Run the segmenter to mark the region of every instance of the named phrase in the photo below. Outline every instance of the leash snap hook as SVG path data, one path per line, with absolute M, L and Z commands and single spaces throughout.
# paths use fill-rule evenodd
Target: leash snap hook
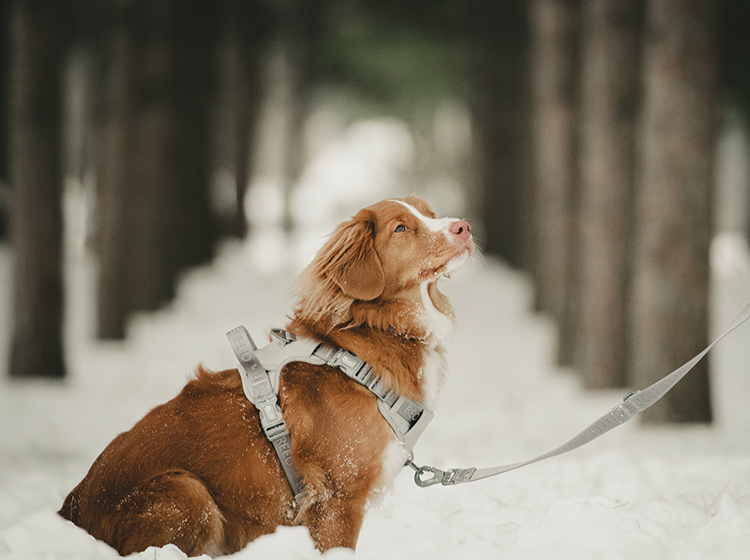
M 438 484 L 444 483 L 445 479 L 447 473 L 434 467 L 428 466 L 422 466 L 415 469 L 414 481 L 418 486 L 423 488 L 432 486 Z M 423 478 L 426 472 L 432 475 L 428 478 Z
M 415 471 L 414 480 L 418 486 L 424 488 L 438 484 L 443 483 L 448 473 L 434 467 L 428 466 L 418 466 L 413 461 L 413 455 L 411 452 L 405 464 Z M 423 478 L 426 472 L 432 475 L 428 478 Z

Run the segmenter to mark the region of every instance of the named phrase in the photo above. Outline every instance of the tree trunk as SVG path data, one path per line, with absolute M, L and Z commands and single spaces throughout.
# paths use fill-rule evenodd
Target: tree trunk
M 142 25 L 138 38 L 140 50 L 136 72 L 136 93 L 134 115 L 139 140 L 132 155 L 137 172 L 132 188 L 135 202 L 130 244 L 128 299 L 130 308 L 136 310 L 154 310 L 174 297 L 178 273 L 185 267 L 204 262 L 211 257 L 215 240 L 215 225 L 210 213 L 207 132 L 208 61 L 213 52 L 206 42 L 214 31 L 203 4 L 195 1 L 161 0 L 157 2 L 142 1 L 139 9 Z
M 10 145 L 8 119 L 9 115 L 9 86 L 11 46 L 10 27 L 10 2 L 3 2 L 0 6 L 0 105 L 3 109 L 0 113 L 0 240 L 5 236 L 5 226 L 3 220 L 7 217 L 3 214 L 7 210 L 1 189 L 5 188 L 10 179 L 9 158 Z
M 172 0 L 138 0 L 136 36 L 137 56 L 133 78 L 135 91 L 133 112 L 130 116 L 134 124 L 137 141 L 132 146 L 132 152 L 119 155 L 134 166 L 135 172 L 128 190 L 130 213 L 127 229 L 128 238 L 126 301 L 128 312 L 135 310 L 155 310 L 170 300 L 175 294 L 174 277 L 178 259 L 175 253 L 174 238 L 177 226 L 178 190 L 182 187 L 177 170 L 180 163 L 177 147 L 180 132 L 176 103 L 172 99 L 178 66 L 172 19 L 177 16 L 172 10 Z
M 585 386 L 594 388 L 626 386 L 628 306 L 631 271 L 629 264 L 635 165 L 635 133 L 639 87 L 639 47 L 642 13 L 638 2 L 633 0 L 586 0 L 583 6 L 580 167 L 581 192 L 579 221 L 580 243 L 580 302 L 575 364 L 582 374 Z
M 527 3 L 521 0 L 510 0 L 499 2 L 492 0 L 474 0 L 470 14 L 470 31 L 473 48 L 470 65 L 471 79 L 473 83 L 473 97 L 470 101 L 479 152 L 479 180 L 483 198 L 481 210 L 483 244 L 485 251 L 498 255 L 514 267 L 528 267 L 531 260 L 529 251 L 533 245 L 530 238 L 532 232 L 529 201 L 533 187 L 531 93 L 529 63 L 529 20 Z
M 10 146 L 9 113 L 8 109 L 9 105 L 10 45 L 10 2 L 2 2 L 0 6 L 0 107 L 5 109 L 0 111 L 0 240 L 6 239 L 9 234 L 10 211 L 10 165 L 9 160 Z
M 568 283 L 568 269 L 573 241 L 569 237 L 572 212 L 573 190 L 576 184 L 577 169 L 576 106 L 576 85 L 579 32 L 579 0 L 533 0 L 531 4 L 532 54 L 532 79 L 534 110 L 534 132 L 536 163 L 536 189 L 534 200 L 535 245 L 534 249 L 533 274 L 536 281 L 536 308 L 549 313 L 559 322 L 563 319 L 565 302 L 571 287 Z
M 257 1 L 237 0 L 226 0 L 222 5 L 223 29 L 226 37 L 224 69 L 226 94 L 229 100 L 226 110 L 228 114 L 227 125 L 232 131 L 226 137 L 229 151 L 234 155 L 222 160 L 226 167 L 234 171 L 234 182 L 233 204 L 224 208 L 220 226 L 222 233 L 240 238 L 246 236 L 247 224 L 244 209 L 244 202 L 251 174 L 250 163 L 253 148 L 252 141 L 254 135 L 262 98 L 261 75 L 262 62 L 269 22 L 265 11 Z
M 175 213 L 169 251 L 176 256 L 175 268 L 172 272 L 172 283 L 176 282 L 178 274 L 185 268 L 206 263 L 213 258 L 218 236 L 218 223 L 211 204 L 210 136 L 209 131 L 210 110 L 214 98 L 215 68 L 214 60 L 217 51 L 218 23 L 218 11 L 213 3 L 202 0 L 170 0 L 168 18 L 173 38 L 169 47 L 175 68 L 174 80 L 168 92 L 168 103 L 175 105 L 176 129 L 173 133 L 173 166 L 170 172 L 174 174 L 175 197 Z
M 640 141 L 641 168 L 637 196 L 637 226 L 634 268 L 632 355 L 631 381 L 640 388 L 667 374 L 703 349 L 707 343 L 711 200 L 714 154 L 717 62 L 715 58 L 716 3 L 711 0 L 647 0 L 646 33 L 644 51 L 644 94 Z M 708 363 L 704 360 L 664 398 L 644 413 L 643 420 L 649 422 L 710 422 L 711 416 Z
M 321 28 L 321 3 L 307 0 L 291 0 L 285 3 L 275 4 L 276 16 L 278 62 L 276 70 L 281 86 L 279 90 L 283 96 L 283 153 L 279 177 L 284 200 L 284 213 L 281 224 L 288 233 L 294 227 L 290 209 L 290 197 L 293 187 L 299 179 L 306 162 L 304 135 L 305 125 L 309 112 L 309 95 L 314 77 L 314 57 Z
M 189 2 L 134 0 L 118 0 L 112 13 L 111 54 L 105 92 L 99 210 L 101 222 L 100 235 L 99 337 L 122 338 L 125 334 L 125 320 L 132 310 L 154 310 L 173 297 L 178 276 L 183 268 L 211 259 L 217 238 L 217 225 L 211 210 L 210 193 L 208 114 L 210 105 L 215 32 L 215 13 L 208 4 L 195 0 Z
M 11 155 L 11 180 L 13 188 L 13 204 L 11 234 L 14 258 L 14 305 L 10 376 L 61 378 L 65 376 L 62 335 L 63 301 L 62 261 L 63 241 L 61 198 L 62 190 L 61 120 L 62 104 L 62 5 L 54 0 L 44 1 L 16 0 L 11 7 L 13 53 L 11 63 L 10 115 Z
M 135 94 L 135 76 L 137 61 L 137 9 L 133 0 L 118 0 L 112 4 L 112 11 L 109 15 L 111 27 L 106 57 L 102 109 L 100 126 L 101 136 L 99 151 L 97 209 L 97 249 L 99 268 L 97 299 L 97 337 L 105 339 L 124 339 L 126 319 L 130 309 L 128 298 L 130 232 L 132 228 L 133 185 L 136 177 L 135 160 L 126 156 L 133 153 L 138 136 L 134 120 Z
M 732 117 L 739 113 L 746 135 L 750 129 L 750 72 L 748 72 L 748 62 L 750 56 L 750 4 L 745 0 L 723 0 L 719 5 L 720 15 L 718 36 L 719 40 L 719 56 L 721 71 L 720 82 L 724 108 L 729 107 Z M 747 203 L 737 212 L 745 217 L 745 232 L 750 242 L 750 197 L 746 197 Z

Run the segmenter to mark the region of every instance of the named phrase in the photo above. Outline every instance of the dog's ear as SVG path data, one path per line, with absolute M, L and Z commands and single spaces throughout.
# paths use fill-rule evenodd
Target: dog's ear
M 351 221 L 343 223 L 336 229 L 328 242 L 317 256 L 319 269 L 323 275 L 329 278 L 347 295 L 356 299 L 370 301 L 381 295 L 385 286 L 385 277 L 382 264 L 374 246 L 375 229 L 374 216 L 368 210 L 361 210 Z

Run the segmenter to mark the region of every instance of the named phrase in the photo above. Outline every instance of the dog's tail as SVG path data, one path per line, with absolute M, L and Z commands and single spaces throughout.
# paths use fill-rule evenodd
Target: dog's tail
M 78 489 L 74 489 L 66 498 L 61 508 L 58 512 L 60 516 L 78 525 L 79 513 L 78 501 L 76 491 Z

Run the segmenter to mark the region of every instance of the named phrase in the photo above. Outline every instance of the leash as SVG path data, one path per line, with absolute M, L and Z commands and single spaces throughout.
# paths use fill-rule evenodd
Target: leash
M 750 304 L 748 304 L 729 327 L 705 349 L 689 361 L 660 380 L 643 390 L 636 391 L 626 396 L 622 402 L 566 443 L 538 457 L 522 462 L 501 466 L 479 469 L 473 467 L 464 469 L 456 468 L 444 471 L 431 466 L 419 466 L 414 463 L 412 456 L 408 459 L 406 465 L 415 470 L 414 480 L 419 487 L 427 487 L 440 484 L 445 486 L 477 481 L 524 467 L 574 450 L 594 440 L 639 414 L 659 400 L 681 380 L 709 351 L 714 345 L 733 331 L 750 317 Z

